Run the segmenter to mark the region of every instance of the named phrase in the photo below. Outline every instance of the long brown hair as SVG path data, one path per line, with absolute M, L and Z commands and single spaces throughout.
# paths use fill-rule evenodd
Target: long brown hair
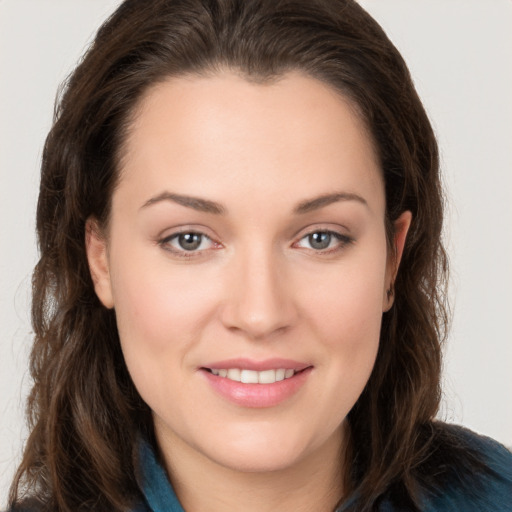
M 30 433 L 21 463 L 11 489 L 10 500 L 12 507 L 25 496 L 36 496 L 44 510 L 126 510 L 138 496 L 132 451 L 139 434 L 152 438 L 152 416 L 131 381 L 121 353 L 114 312 L 103 307 L 95 295 L 84 248 L 85 221 L 92 215 L 106 225 L 123 145 L 132 115 L 144 91 L 169 76 L 210 72 L 227 67 L 254 81 L 267 81 L 295 69 L 328 84 L 353 102 L 369 129 L 378 152 L 385 183 L 388 240 L 392 240 L 392 223 L 404 210 L 411 210 L 413 219 L 394 288 L 394 307 L 383 316 L 379 353 L 370 380 L 348 417 L 352 439 L 345 474 L 351 492 L 359 498 L 357 510 L 371 510 L 390 488 L 407 506 L 417 507 L 422 464 L 428 460 L 436 428 L 434 421 L 440 398 L 440 349 L 446 323 L 445 291 L 447 262 L 441 239 L 443 204 L 436 139 L 402 57 L 375 21 L 354 0 L 126 0 L 100 29 L 94 42 L 67 83 L 44 148 L 37 219 L 40 258 L 33 275 L 32 318 L 35 336 L 30 365 L 34 385 L 27 404 Z

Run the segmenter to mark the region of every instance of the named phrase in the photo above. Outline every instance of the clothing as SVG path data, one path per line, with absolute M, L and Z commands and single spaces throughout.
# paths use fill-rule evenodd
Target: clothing
M 460 427 L 450 427 L 465 445 L 470 445 L 490 471 L 472 475 L 472 482 L 468 483 L 451 479 L 441 482 L 437 489 L 422 490 L 422 512 L 512 512 L 512 453 L 492 439 L 478 435 Z M 144 499 L 131 512 L 185 512 L 178 500 L 170 483 L 151 446 L 142 440 L 139 447 L 139 457 L 138 480 Z M 395 506 L 390 500 L 384 499 L 379 506 L 379 512 L 407 512 L 405 508 Z M 342 504 L 337 512 L 343 512 L 354 506 L 354 502 Z

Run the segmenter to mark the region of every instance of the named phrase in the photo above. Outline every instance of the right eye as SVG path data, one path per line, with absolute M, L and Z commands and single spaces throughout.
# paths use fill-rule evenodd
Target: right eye
M 212 240 L 207 236 L 205 234 L 191 231 L 192 232 L 186 232 L 176 233 L 161 240 L 159 243 L 163 248 L 173 252 L 184 253 L 193 253 L 198 252 L 212 248 L 214 244 Z

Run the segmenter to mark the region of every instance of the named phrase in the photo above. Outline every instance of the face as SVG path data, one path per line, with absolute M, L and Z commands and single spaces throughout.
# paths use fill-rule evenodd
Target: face
M 156 434 L 161 443 L 239 471 L 269 471 L 293 466 L 340 442 L 345 417 L 359 397 L 372 371 L 377 351 L 382 314 L 390 306 L 386 293 L 397 265 L 388 256 L 384 222 L 385 202 L 383 182 L 372 144 L 364 126 L 349 103 L 326 84 L 293 72 L 270 84 L 254 84 L 228 72 L 213 76 L 172 78 L 150 90 L 143 99 L 125 145 L 119 185 L 113 196 L 111 221 L 105 239 L 88 231 L 88 254 L 97 294 L 106 306 L 115 308 L 123 355 L 136 388 L 153 411 Z M 397 223 L 397 247 L 400 254 L 410 217 L 405 213 Z

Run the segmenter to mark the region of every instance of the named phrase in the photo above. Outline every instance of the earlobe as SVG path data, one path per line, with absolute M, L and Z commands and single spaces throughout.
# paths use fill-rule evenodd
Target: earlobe
M 110 309 L 114 307 L 108 259 L 107 244 L 106 239 L 101 232 L 96 219 L 90 218 L 86 221 L 85 237 L 85 241 L 87 257 L 90 271 L 96 294 L 104 306 Z
M 393 305 L 395 293 L 394 284 L 402 256 L 407 236 L 412 220 L 412 213 L 409 211 L 404 211 L 394 223 L 394 240 L 393 238 L 394 249 L 390 256 L 386 280 L 386 285 L 383 302 L 383 311 L 388 311 Z

